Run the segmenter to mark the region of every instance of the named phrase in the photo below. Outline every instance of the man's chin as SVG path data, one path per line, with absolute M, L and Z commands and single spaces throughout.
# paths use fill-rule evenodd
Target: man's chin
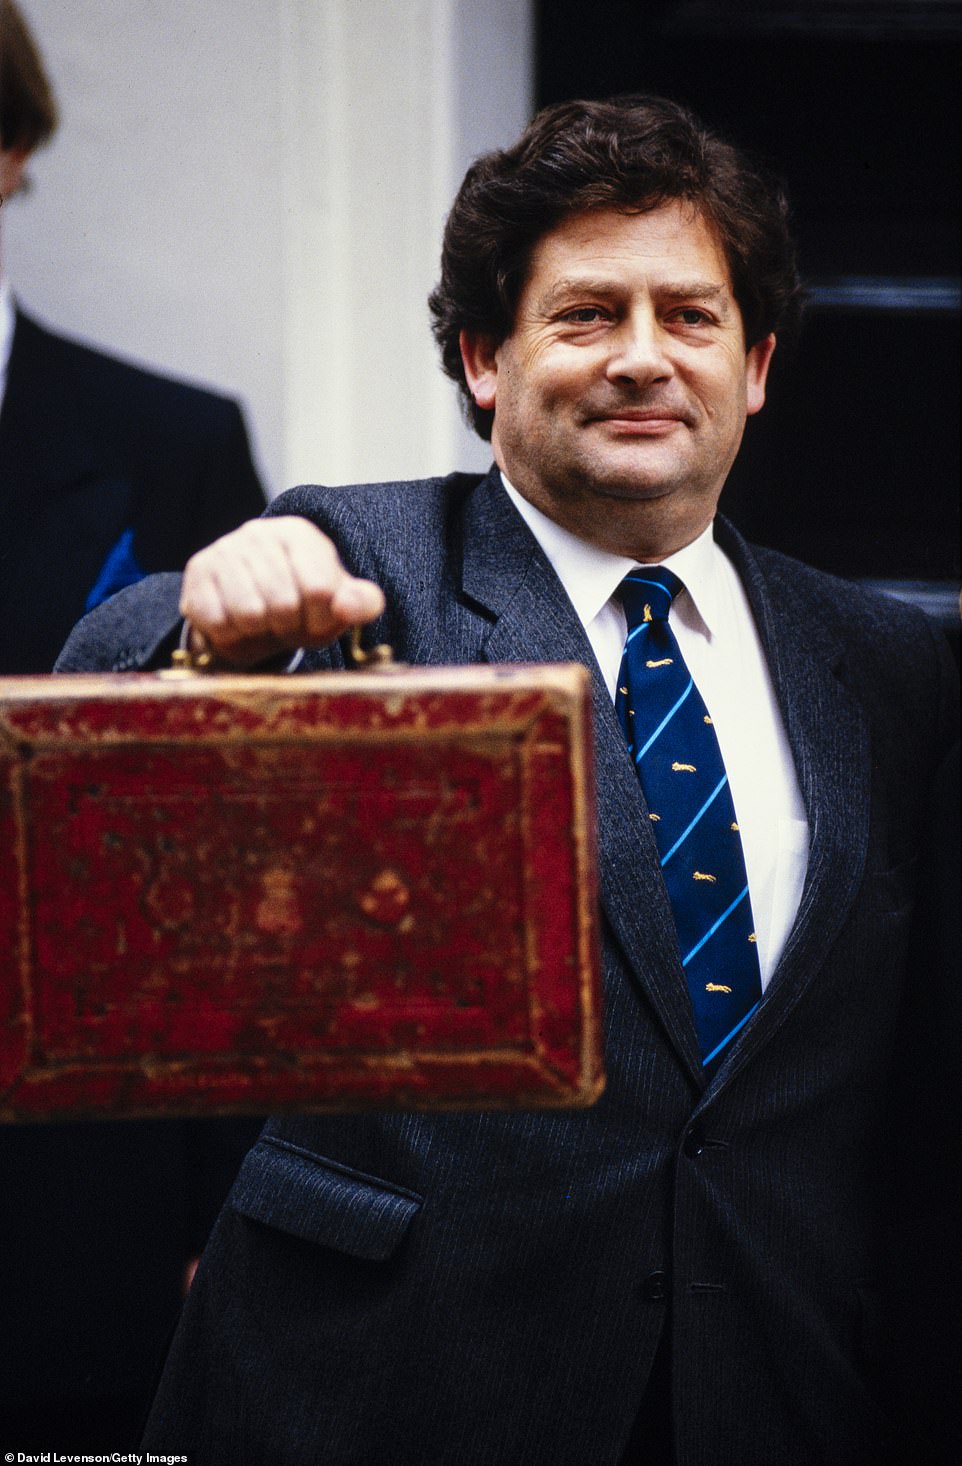
M 585 454 L 580 465 L 576 466 L 576 474 L 582 487 L 587 486 L 597 495 L 620 501 L 658 500 L 687 486 L 690 476 L 690 468 L 680 461 L 677 453 L 660 453 L 656 444 L 624 442 L 613 451 L 597 454 Z
M 671 496 L 683 488 L 683 481 L 666 480 L 660 477 L 654 478 L 648 475 L 618 473 L 592 477 L 588 482 L 591 489 L 597 497 L 610 499 L 622 504 L 626 502 L 654 502 Z

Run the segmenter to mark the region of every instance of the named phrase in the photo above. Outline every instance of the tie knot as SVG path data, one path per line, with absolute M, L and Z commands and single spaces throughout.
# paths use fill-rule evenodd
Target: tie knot
M 666 621 L 674 597 L 684 588 L 682 581 L 670 570 L 662 566 L 642 566 L 632 571 L 621 583 L 620 594 L 629 629 L 648 621 Z

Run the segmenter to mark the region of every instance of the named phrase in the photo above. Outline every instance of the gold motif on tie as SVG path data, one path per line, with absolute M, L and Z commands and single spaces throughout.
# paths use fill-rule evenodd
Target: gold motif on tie
M 748 942 L 752 944 L 757 944 L 757 936 L 753 931 L 748 938 Z
M 655 668 L 672 665 L 673 658 L 665 658 L 660 660 L 647 660 L 645 664 L 647 668 Z
M 707 725 L 712 725 L 713 721 L 711 717 L 706 714 L 703 719 L 704 723 Z
M 659 814 L 653 813 L 649 813 L 649 821 L 659 822 L 661 818 Z
M 730 994 L 732 990 L 731 986 L 713 983 L 707 983 L 705 989 L 706 992 L 718 992 Z
M 697 772 L 696 766 L 686 763 L 676 762 L 672 763 L 671 767 L 673 771 Z
M 713 883 L 717 883 L 717 878 L 713 875 L 708 873 L 704 873 L 697 870 L 693 872 L 693 879 L 696 881 L 703 881 Z
M 740 828 L 738 822 L 732 822 L 729 829 L 733 832 L 739 832 Z
M 652 616 L 650 604 L 647 603 L 644 605 L 643 618 L 644 623 L 649 623 L 653 620 Z

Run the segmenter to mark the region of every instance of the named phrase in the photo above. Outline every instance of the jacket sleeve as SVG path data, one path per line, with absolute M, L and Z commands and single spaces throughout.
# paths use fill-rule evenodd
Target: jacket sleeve
M 166 665 L 179 638 L 182 624 L 179 608 L 181 577 L 179 573 L 169 572 L 152 576 L 121 591 L 85 616 L 73 629 L 53 668 L 56 673 L 143 670 Z

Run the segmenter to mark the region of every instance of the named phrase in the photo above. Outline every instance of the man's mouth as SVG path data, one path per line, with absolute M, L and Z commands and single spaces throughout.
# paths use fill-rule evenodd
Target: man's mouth
M 652 408 L 640 409 L 624 407 L 592 415 L 587 421 L 600 423 L 622 434 L 630 436 L 660 436 L 673 430 L 680 424 L 685 422 L 685 417 L 680 412 L 666 408 Z

